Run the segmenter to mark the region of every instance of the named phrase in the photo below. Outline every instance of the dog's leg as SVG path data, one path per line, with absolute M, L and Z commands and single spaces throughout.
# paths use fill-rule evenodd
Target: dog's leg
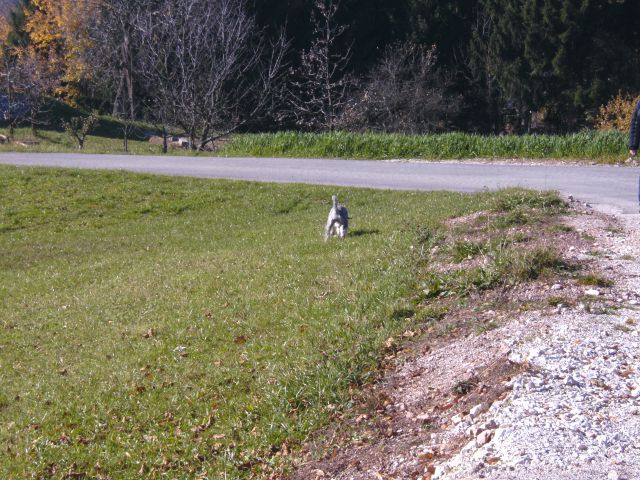
M 332 233 L 333 225 L 334 224 L 332 218 L 330 217 L 327 222 L 325 228 L 324 236 L 325 242 L 328 241 Z

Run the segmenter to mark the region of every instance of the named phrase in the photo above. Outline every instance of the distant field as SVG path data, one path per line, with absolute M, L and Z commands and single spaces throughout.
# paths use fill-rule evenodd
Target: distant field
M 433 160 L 482 158 L 487 159 L 542 159 L 579 160 L 602 163 L 623 163 L 628 157 L 626 134 L 616 131 L 603 132 L 587 132 L 563 136 L 541 135 L 511 136 L 487 136 L 458 133 L 434 135 L 359 134 L 342 132 L 321 134 L 286 132 L 270 134 L 241 134 L 230 137 L 219 151 L 198 153 L 182 149 L 171 149 L 171 155 L 289 157 L 368 159 L 424 159 Z M 36 140 L 41 144 L 25 148 L 14 145 L 0 145 L 0 151 L 72 152 L 78 151 L 65 133 L 56 131 L 42 131 Z M 123 153 L 123 143 L 116 124 L 111 120 L 99 135 L 89 136 L 84 153 Z M 129 154 L 161 155 L 161 147 L 147 142 L 134 140 L 129 142 Z M 29 129 L 19 129 L 17 138 L 32 139 Z
M 350 404 L 350 388 L 375 377 L 386 339 L 416 323 L 393 314 L 409 304 L 416 268 L 412 250 L 426 230 L 445 218 L 480 209 L 506 194 L 414 193 L 165 178 L 121 173 L 0 167 L 0 445 L 0 478 L 229 478 L 264 476 L 286 464 L 286 452 Z M 353 231 L 345 241 L 322 242 L 321 230 L 333 191 L 349 204 L 353 217 Z

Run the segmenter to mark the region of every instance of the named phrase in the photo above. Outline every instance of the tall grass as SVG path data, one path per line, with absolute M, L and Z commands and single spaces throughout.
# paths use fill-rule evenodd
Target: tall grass
M 493 136 L 459 133 L 452 133 L 433 135 L 412 135 L 338 132 L 320 134 L 289 132 L 270 134 L 251 134 L 234 136 L 222 151 L 221 155 L 240 156 L 300 157 L 371 159 L 431 159 L 435 160 L 480 158 L 497 159 L 525 158 L 532 159 L 583 159 L 613 162 L 627 158 L 626 134 L 616 131 L 601 132 L 586 132 L 560 136 L 551 135 Z
M 196 152 L 185 149 L 172 149 L 168 154 L 182 156 L 237 156 L 365 159 L 417 159 L 434 160 L 457 159 L 512 159 L 516 158 L 537 159 L 564 159 L 593 161 L 601 163 L 614 163 L 626 160 L 628 156 L 626 135 L 618 131 L 586 132 L 563 136 L 543 135 L 508 136 L 492 136 L 458 133 L 451 133 L 435 135 L 411 135 L 337 132 L 320 134 L 289 132 L 265 134 L 240 134 L 232 136 L 222 148 L 215 152 Z M 14 151 L 53 152 L 78 152 L 76 146 L 64 132 L 43 129 L 35 139 L 31 136 L 29 129 L 18 129 L 16 137 L 22 139 L 37 140 L 39 144 L 24 148 L 13 144 L 0 145 L 0 152 Z M 99 129 L 88 137 L 84 153 L 113 154 L 123 154 L 122 132 L 116 121 L 101 117 Z M 140 124 L 129 144 L 129 153 L 136 155 L 162 155 L 161 147 L 140 139 L 145 125 Z

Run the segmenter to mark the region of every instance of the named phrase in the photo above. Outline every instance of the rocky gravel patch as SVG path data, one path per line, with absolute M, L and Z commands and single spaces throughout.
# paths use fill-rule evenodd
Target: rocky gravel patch
M 434 467 L 432 479 L 463 479 L 476 478 L 499 479 L 640 479 L 640 375 L 638 371 L 640 352 L 638 297 L 640 290 L 640 266 L 633 256 L 640 248 L 640 222 L 638 216 L 627 216 L 617 220 L 618 228 L 603 229 L 603 222 L 613 223 L 610 219 L 577 217 L 572 220 L 575 226 L 595 238 L 601 253 L 597 260 L 599 269 L 615 279 L 615 285 L 607 293 L 595 287 L 584 289 L 584 299 L 598 299 L 600 305 L 580 303 L 574 308 L 561 309 L 555 315 L 525 314 L 512 324 L 514 334 L 501 341 L 509 350 L 508 357 L 510 361 L 527 367 L 526 373 L 515 377 L 509 383 L 511 392 L 505 399 L 494 402 L 486 412 L 478 416 L 467 415 L 446 434 L 450 437 L 465 436 L 468 441 L 458 454 Z M 578 258 L 586 253 L 570 252 Z

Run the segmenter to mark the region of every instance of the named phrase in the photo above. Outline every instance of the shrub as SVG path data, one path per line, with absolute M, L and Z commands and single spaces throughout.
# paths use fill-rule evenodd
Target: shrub
M 365 130 L 401 133 L 420 133 L 446 131 L 450 126 L 450 119 L 458 113 L 461 99 L 445 94 L 450 81 L 436 69 L 436 46 L 427 47 L 408 42 L 387 47 L 379 61 L 370 72 L 352 108 L 347 110 L 341 120 L 342 126 L 349 130 Z
M 602 131 L 609 130 L 629 131 L 631 118 L 636 106 L 640 100 L 640 95 L 632 96 L 634 95 L 619 93 L 606 104 L 600 107 L 599 112 L 596 118 L 596 128 Z
M 72 117 L 68 122 L 64 121 L 62 123 L 63 127 L 70 138 L 78 144 L 78 149 L 83 150 L 87 135 L 88 136 L 96 127 L 99 120 L 96 112 L 94 111 L 87 117 Z

